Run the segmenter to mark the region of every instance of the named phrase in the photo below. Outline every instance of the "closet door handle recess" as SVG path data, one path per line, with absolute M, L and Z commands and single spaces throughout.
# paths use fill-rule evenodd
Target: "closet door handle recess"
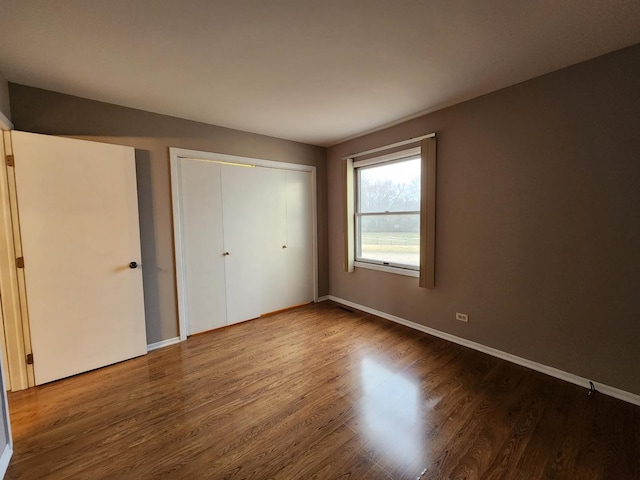
M 231 254 L 229 252 L 225 252 L 224 251 L 223 256 L 228 256 Z

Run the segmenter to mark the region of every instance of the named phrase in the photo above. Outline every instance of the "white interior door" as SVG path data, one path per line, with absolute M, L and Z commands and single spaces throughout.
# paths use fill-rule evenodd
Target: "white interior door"
M 179 168 L 182 233 L 183 247 L 184 276 L 187 312 L 189 321 L 188 334 L 198 333 L 227 325 L 226 316 L 225 273 L 221 176 L 221 165 L 217 163 L 190 159 L 181 159 Z
M 258 170 L 262 185 L 261 218 L 261 238 L 263 278 L 262 287 L 261 312 L 266 313 L 313 301 L 313 236 L 311 176 L 310 172 L 263 168 Z
M 259 245 L 262 251 L 262 274 L 264 279 L 261 283 L 261 313 L 268 313 L 288 307 L 282 291 L 286 287 L 285 280 L 287 268 L 286 258 L 287 248 L 286 217 L 287 204 L 286 189 L 286 173 L 283 169 L 257 168 L 262 181 L 262 200 L 259 206 L 261 211 L 260 220 L 260 240 Z
M 223 221 L 225 253 L 225 267 L 227 323 L 231 324 L 250 319 L 259 317 L 261 312 L 261 253 L 259 233 L 260 215 L 259 203 L 263 201 L 261 182 L 261 177 L 257 174 L 260 169 L 222 164 L 221 168 L 223 208 Z
M 12 132 L 18 202 L 34 366 L 36 384 L 41 384 L 145 354 L 146 344 L 142 280 L 142 272 L 137 268 L 130 268 L 129 262 L 141 262 L 134 148 L 20 132 Z
M 286 227 L 287 231 L 286 272 L 282 283 L 287 286 L 282 290 L 283 302 L 288 306 L 292 306 L 310 302 L 314 300 L 313 257 L 314 248 L 312 204 L 312 181 L 310 172 L 300 171 L 286 171 Z

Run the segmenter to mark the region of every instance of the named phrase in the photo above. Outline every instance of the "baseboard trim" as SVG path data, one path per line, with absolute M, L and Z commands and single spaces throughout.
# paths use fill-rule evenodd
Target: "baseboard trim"
M 315 303 L 317 303 L 329 300 L 330 298 L 329 294 L 324 296 L 318 297 Z
M 147 352 L 148 352 L 161 348 L 182 342 L 180 337 L 176 337 L 168 339 L 164 340 L 151 344 L 147 345 Z
M 329 294 L 328 299 L 340 304 L 357 309 L 434 336 L 510 362 L 548 375 L 586 388 L 590 386 L 590 380 L 553 367 L 548 366 L 490 347 L 459 337 L 395 316 L 384 312 L 337 297 Z M 640 396 L 608 385 L 593 381 L 595 387 L 598 392 L 629 403 L 640 406 Z
M 13 452 L 10 443 L 6 444 L 1 456 L 0 457 L 0 478 L 4 478 L 6 472 L 8 468 L 10 460 Z M 9 439 L 6 440 L 9 441 Z

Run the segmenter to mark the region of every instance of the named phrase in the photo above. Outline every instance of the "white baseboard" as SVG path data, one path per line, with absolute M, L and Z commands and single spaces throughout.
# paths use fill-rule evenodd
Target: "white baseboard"
M 182 342 L 181 341 L 180 337 L 175 337 L 168 339 L 164 340 L 151 344 L 147 345 L 147 352 L 148 352 L 161 348 L 178 343 Z
M 13 452 L 10 444 L 7 444 L 4 449 L 0 458 L 0 479 L 4 477 L 8 467 Z
M 317 298 L 316 303 L 317 303 L 329 300 L 330 298 L 330 296 L 329 295 L 325 295 Z
M 574 384 L 588 388 L 590 380 L 552 367 L 548 366 L 505 352 L 459 337 L 383 312 L 353 302 L 329 295 L 328 299 L 336 302 L 377 316 L 443 339 L 490 355 L 508 361 Z M 626 402 L 640 406 L 640 396 L 617 388 L 593 381 L 597 391 L 604 394 Z

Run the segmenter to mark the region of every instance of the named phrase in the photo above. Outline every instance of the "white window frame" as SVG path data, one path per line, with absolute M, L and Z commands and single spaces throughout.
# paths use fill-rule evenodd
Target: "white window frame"
M 420 273 L 419 265 L 415 266 L 364 258 L 360 256 L 360 241 L 361 235 L 360 228 L 360 219 L 365 216 L 386 215 L 405 215 L 409 214 L 420 215 L 420 210 L 411 211 L 389 212 L 369 212 L 365 213 L 359 212 L 359 197 L 361 192 L 360 177 L 359 172 L 366 168 L 374 166 L 386 165 L 420 158 L 420 146 L 396 152 L 353 162 L 355 187 L 354 204 L 354 222 L 353 226 L 354 230 L 354 263 L 355 267 L 364 268 L 392 273 L 414 277 L 419 277 Z

